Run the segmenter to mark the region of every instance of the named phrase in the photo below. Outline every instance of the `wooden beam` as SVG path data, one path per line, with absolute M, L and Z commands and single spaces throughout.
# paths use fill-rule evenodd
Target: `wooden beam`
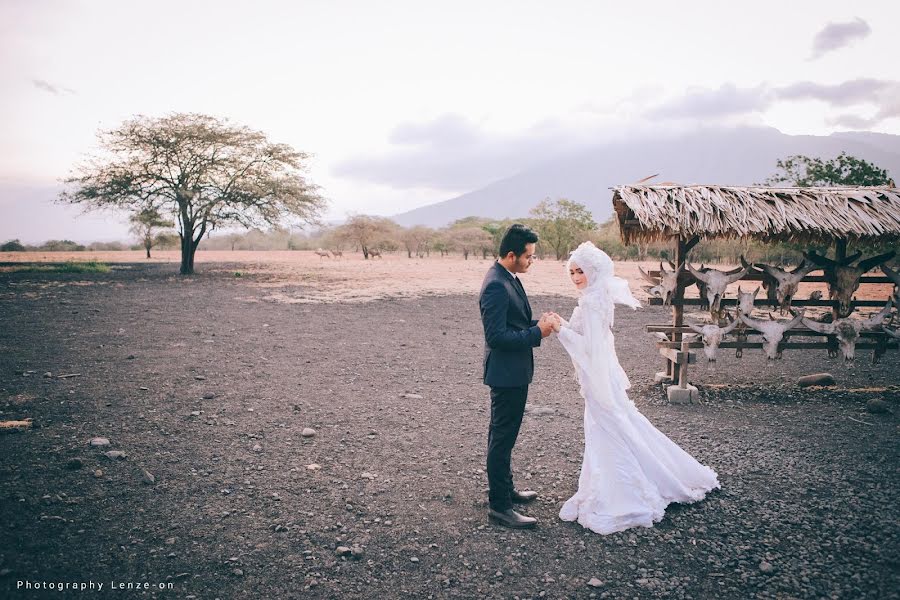
M 672 362 L 678 365 L 696 363 L 696 354 L 691 352 L 686 352 L 668 347 L 661 347 L 659 350 L 660 355 Z M 673 342 L 660 342 L 663 344 L 673 344 Z M 679 343 L 679 348 L 681 347 Z
M 880 276 L 875 275 L 871 276 L 862 276 L 859 283 L 892 283 L 892 280 L 885 276 Z M 763 275 L 759 273 L 749 273 L 736 282 L 739 283 L 745 281 L 763 281 Z M 827 281 L 823 275 L 806 276 L 802 281 L 804 283 L 826 283 Z M 662 276 L 659 270 L 650 270 L 647 275 L 658 278 Z
M 798 300 L 792 300 L 791 306 L 804 307 L 808 306 L 819 307 L 834 307 L 835 301 L 829 300 Z M 851 304 L 855 307 L 884 307 L 887 299 L 883 300 L 854 300 Z M 683 298 L 680 303 L 687 306 L 696 306 L 702 303 L 700 298 Z M 754 300 L 754 306 L 763 307 L 769 306 L 774 312 L 778 307 L 772 307 L 770 302 L 766 299 L 758 299 Z M 733 298 L 724 298 L 720 301 L 722 306 L 728 307 L 737 305 L 737 299 Z M 660 298 L 652 297 L 647 299 L 647 304 L 651 306 L 662 306 L 664 301 Z

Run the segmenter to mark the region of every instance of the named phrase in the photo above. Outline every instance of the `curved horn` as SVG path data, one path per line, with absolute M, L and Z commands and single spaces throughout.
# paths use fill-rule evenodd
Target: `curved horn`
M 804 258 L 815 264 L 819 265 L 821 267 L 833 267 L 838 264 L 834 261 L 816 253 L 814 250 L 810 250 L 808 253 L 804 252 L 803 254 Z
M 809 319 L 803 318 L 802 321 L 803 325 L 809 329 L 816 332 L 826 334 L 833 334 L 834 330 L 834 323 L 820 323 L 816 321 Z
M 661 274 L 665 274 L 667 273 L 664 268 L 663 266 L 663 262 L 661 260 L 659 264 L 660 266 L 660 270 Z
M 890 251 L 890 252 L 860 261 L 856 268 L 860 269 L 864 273 L 870 270 L 876 266 L 891 259 L 896 255 L 896 251 Z
M 659 284 L 659 280 L 653 278 L 639 266 L 638 267 L 639 271 L 643 278 L 647 281 L 654 285 L 655 285 Z
M 880 267 L 882 271 L 887 277 L 891 279 L 896 286 L 900 286 L 900 272 L 892 270 L 883 263 Z
M 740 316 L 740 320 L 747 325 L 752 328 L 756 330 L 761 331 L 762 322 L 742 314 Z
M 854 262 L 862 256 L 862 252 L 858 250 L 858 252 L 846 257 L 841 261 L 840 261 L 842 265 L 846 266 Z
M 697 279 L 707 284 L 709 283 L 709 277 L 704 273 L 698 270 L 693 268 L 693 267 L 689 262 L 685 261 L 685 265 L 689 272 Z
M 749 272 L 749 268 L 744 268 L 736 273 L 726 275 L 726 284 L 730 284 L 735 282 L 741 279 Z
M 702 328 L 694 324 L 688 324 L 688 325 L 691 329 L 697 333 L 702 335 L 704 333 L 703 332 Z
M 753 296 L 754 300 L 755 300 L 761 288 L 759 285 L 753 292 Z
M 890 313 L 893 306 L 893 298 L 889 297 L 885 306 L 877 313 L 864 322 L 867 328 L 878 327 Z
M 896 330 L 892 330 L 888 328 L 884 327 L 883 326 L 882 330 L 889 335 L 894 338 L 900 340 L 900 329 Z
M 728 325 L 723 328 L 722 329 L 723 333 L 726 334 L 730 333 L 740 322 L 740 320 L 736 318 L 735 317 Z
M 796 313 L 793 319 L 786 325 L 785 330 L 794 328 L 797 324 L 801 322 L 803 318 L 805 313 L 805 308 Z

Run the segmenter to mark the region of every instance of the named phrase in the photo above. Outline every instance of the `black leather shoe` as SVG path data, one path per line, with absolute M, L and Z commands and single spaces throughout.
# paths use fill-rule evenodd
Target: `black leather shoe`
M 531 502 L 537 498 L 538 496 L 537 492 L 528 490 L 524 491 L 513 490 L 511 494 L 511 498 L 512 502 L 522 504 Z
M 528 529 L 536 527 L 537 519 L 519 514 L 511 508 L 503 511 L 499 511 L 492 509 L 488 510 L 490 519 L 506 527 L 520 529 Z

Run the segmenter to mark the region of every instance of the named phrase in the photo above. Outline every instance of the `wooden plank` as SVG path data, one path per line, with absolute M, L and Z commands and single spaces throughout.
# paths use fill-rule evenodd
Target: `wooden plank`
M 782 348 L 789 349 L 827 349 L 833 346 L 827 342 L 786 342 L 781 345 Z M 749 342 L 739 343 L 736 341 L 727 341 L 720 343 L 719 348 L 763 348 L 762 342 Z M 681 343 L 676 344 L 672 342 L 657 342 L 661 354 L 665 351 L 676 352 L 676 348 L 681 348 Z M 862 342 L 855 345 L 857 349 L 874 349 L 883 346 L 875 342 Z M 690 348 L 703 348 L 702 342 L 698 341 L 689 343 Z M 884 347 L 892 350 L 900 348 L 900 344 L 896 343 L 889 343 Z
M 795 336 L 799 335 L 812 336 L 826 336 L 831 334 L 822 333 L 803 327 L 798 327 L 785 331 L 785 336 Z M 670 325 L 655 325 L 651 324 L 646 326 L 646 332 L 657 332 L 670 333 L 676 328 Z M 865 330 L 860 332 L 860 337 L 872 337 L 876 338 L 889 337 L 887 333 L 877 330 L 873 331 Z M 744 331 L 749 335 L 761 335 L 754 329 L 745 327 Z M 682 333 L 697 334 L 693 330 L 686 326 L 680 328 Z M 738 332 L 738 329 L 733 330 Z M 734 333 L 729 335 L 735 335 Z
M 834 307 L 835 301 L 829 300 L 792 300 L 791 307 L 804 307 L 808 306 L 817 307 Z M 886 300 L 853 300 L 853 307 L 882 307 L 886 304 Z M 701 298 L 685 298 L 681 300 L 672 300 L 673 307 L 677 301 L 686 306 L 696 306 L 702 303 Z M 774 311 L 778 307 L 772 307 L 768 300 L 759 298 L 754 301 L 754 306 L 761 307 L 769 307 Z M 721 306 L 730 307 L 737 305 L 737 298 L 725 298 L 721 300 Z M 661 298 L 652 297 L 647 299 L 647 304 L 653 306 L 660 306 L 664 303 Z
M 885 276 L 862 276 L 859 283 L 892 283 L 892 280 Z M 759 273 L 749 273 L 741 278 L 737 283 L 744 281 L 763 281 L 763 275 Z M 807 283 L 811 283 L 815 282 L 824 283 L 828 281 L 823 275 L 805 276 L 802 282 Z M 656 270 L 647 272 L 652 277 L 661 277 L 660 272 Z
M 663 347 L 659 348 L 660 355 L 675 364 L 686 364 L 696 363 L 696 354 L 689 352 L 683 352 L 677 349 L 681 347 L 681 342 L 679 342 L 675 349 L 667 347 Z M 661 342 L 661 344 L 676 344 L 672 342 L 665 343 Z

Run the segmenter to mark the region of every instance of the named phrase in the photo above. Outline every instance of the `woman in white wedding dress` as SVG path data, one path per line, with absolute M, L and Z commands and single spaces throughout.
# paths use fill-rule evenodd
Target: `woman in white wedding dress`
M 577 493 L 565 502 L 560 512 L 560 518 L 566 521 L 577 521 L 583 526 L 601 534 L 608 534 L 637 526 L 650 527 L 662 518 L 667 505 L 673 502 L 685 503 L 701 500 L 711 490 L 719 487 L 716 473 L 696 460 L 654 427 L 638 410 L 627 394 L 630 383 L 617 358 L 612 330 L 615 302 L 637 309 L 641 304 L 631 295 L 627 282 L 613 275 L 613 264 L 609 256 L 587 241 L 573 252 L 567 266 L 571 278 L 582 294 L 568 322 L 560 319 L 559 339 L 573 361 L 585 406 L 584 419 L 585 449 Z

